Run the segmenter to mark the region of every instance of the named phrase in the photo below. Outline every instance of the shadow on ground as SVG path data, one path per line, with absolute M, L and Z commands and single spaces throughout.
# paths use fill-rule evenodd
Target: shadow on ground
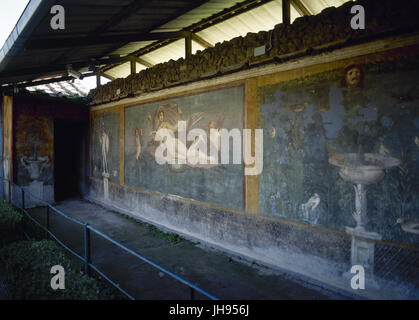
M 149 225 L 83 200 L 67 200 L 57 204 L 57 208 L 70 215 L 87 223 L 118 241 L 215 296 L 221 299 L 261 299 L 265 300 L 278 299 L 348 299 L 348 297 L 336 292 L 307 283 L 292 275 L 234 259 L 227 255 L 180 238 L 166 235 Z M 109 242 L 92 233 L 91 239 L 92 247 L 92 262 L 115 282 L 137 299 L 190 299 L 190 292 L 189 288 L 144 262 L 126 252 Z M 74 251 L 83 256 L 83 231 L 82 227 L 52 212 L 50 222 L 51 231 Z M 45 208 L 34 208 L 29 211 L 39 221 L 45 225 Z M 196 293 L 196 299 L 206 299 L 203 295 Z

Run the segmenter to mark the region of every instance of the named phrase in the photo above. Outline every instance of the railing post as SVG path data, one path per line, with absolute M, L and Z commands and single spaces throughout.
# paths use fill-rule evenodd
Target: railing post
M 21 188 L 22 202 L 22 211 L 25 210 L 25 200 L 24 198 L 25 194 L 23 188 Z
M 50 209 L 48 205 L 46 208 L 46 228 L 49 232 L 50 228 L 50 213 L 49 209 Z M 48 231 L 47 233 L 47 237 L 49 235 Z
M 6 180 L 8 181 L 8 196 L 9 204 L 12 204 L 11 189 L 11 182 L 10 180 Z
M 84 246 L 85 264 L 85 274 L 88 275 L 90 271 L 89 263 L 91 262 L 90 259 L 91 261 L 90 253 L 91 255 L 90 248 L 91 250 L 90 241 L 90 229 L 88 228 L 88 224 L 85 224 L 84 227 Z

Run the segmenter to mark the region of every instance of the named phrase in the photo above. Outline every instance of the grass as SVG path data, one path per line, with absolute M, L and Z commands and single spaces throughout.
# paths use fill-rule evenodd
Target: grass
M 176 244 L 184 241 L 184 239 L 178 235 L 173 233 L 166 233 L 160 230 L 156 227 L 152 225 L 149 225 L 147 226 L 151 234 L 155 236 L 160 238 L 165 239 L 171 243 Z
M 30 220 L 17 209 L 2 199 L 0 199 L 0 264 L 2 271 L 2 278 L 0 282 L 7 286 L 0 291 L 3 299 L 22 300 L 59 300 L 63 299 L 70 300 L 100 300 L 127 299 L 104 279 L 94 273 L 88 276 L 83 273 L 83 264 L 55 242 L 48 239 L 46 232 Z M 50 285 L 51 275 L 50 270 L 53 265 L 61 265 L 65 267 L 66 290 L 53 291 Z M 3 296 L 7 288 L 7 297 Z M 25 239 L 27 234 L 31 240 Z
M 178 235 L 174 233 L 165 232 L 159 229 L 155 226 L 151 224 L 140 221 L 137 219 L 133 217 L 123 213 L 113 210 L 109 210 L 112 212 L 124 218 L 125 219 L 135 223 L 145 228 L 147 228 L 152 235 L 162 239 L 164 239 L 173 244 L 177 244 L 182 242 L 186 240 L 185 239 Z M 200 242 L 193 242 L 194 246 L 200 244 Z M 104 208 L 108 210 L 110 209 Z

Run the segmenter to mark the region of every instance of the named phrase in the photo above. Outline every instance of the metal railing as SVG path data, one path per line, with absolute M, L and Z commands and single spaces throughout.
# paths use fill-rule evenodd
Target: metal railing
M 88 275 L 91 269 L 96 272 L 118 290 L 131 300 L 135 300 L 135 298 L 123 289 L 118 284 L 113 281 L 96 266 L 91 262 L 91 232 L 96 234 L 132 255 L 164 273 L 190 288 L 190 299 L 195 300 L 195 292 L 198 292 L 212 300 L 220 300 L 218 298 L 195 285 L 137 252 L 124 245 L 88 224 L 82 221 L 70 216 L 43 200 L 35 196 L 29 192 L 26 192 L 31 198 L 36 199 L 37 203 L 45 205 L 46 209 L 45 219 L 45 226 L 35 219 L 25 208 L 25 191 L 22 187 L 7 179 L 2 178 L 4 187 L 4 182 L 7 182 L 7 188 L 8 192 L 7 196 L 9 204 L 17 206 L 13 202 L 13 191 L 16 186 L 20 191 L 20 197 L 21 195 L 20 207 L 17 205 L 26 216 L 56 241 L 65 249 L 84 263 L 84 272 Z M 83 248 L 84 256 L 80 255 L 63 243 L 50 229 L 50 212 L 51 210 L 57 214 L 83 227 Z

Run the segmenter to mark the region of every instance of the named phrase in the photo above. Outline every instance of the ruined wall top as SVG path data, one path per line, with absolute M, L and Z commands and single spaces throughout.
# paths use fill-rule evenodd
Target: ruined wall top
M 229 41 L 218 43 L 213 47 L 200 51 L 186 59 L 172 60 L 154 66 L 127 77 L 117 79 L 90 91 L 91 104 L 95 105 L 166 88 L 194 81 L 251 68 L 266 63 L 275 62 L 279 63 L 307 55 L 312 55 L 343 47 L 370 41 L 383 37 L 419 30 L 419 20 L 417 16 L 419 5 L 406 0 L 395 1 L 391 0 L 362 0 L 355 2 L 349 2 L 338 8 L 332 7 L 324 10 L 316 16 L 306 16 L 298 18 L 291 25 L 279 24 L 275 26 L 273 30 L 256 33 L 249 33 L 244 37 L 237 37 Z M 351 28 L 351 8 L 358 4 L 365 8 L 365 29 L 355 30 Z M 266 54 L 255 57 L 253 49 L 264 45 L 266 49 Z

